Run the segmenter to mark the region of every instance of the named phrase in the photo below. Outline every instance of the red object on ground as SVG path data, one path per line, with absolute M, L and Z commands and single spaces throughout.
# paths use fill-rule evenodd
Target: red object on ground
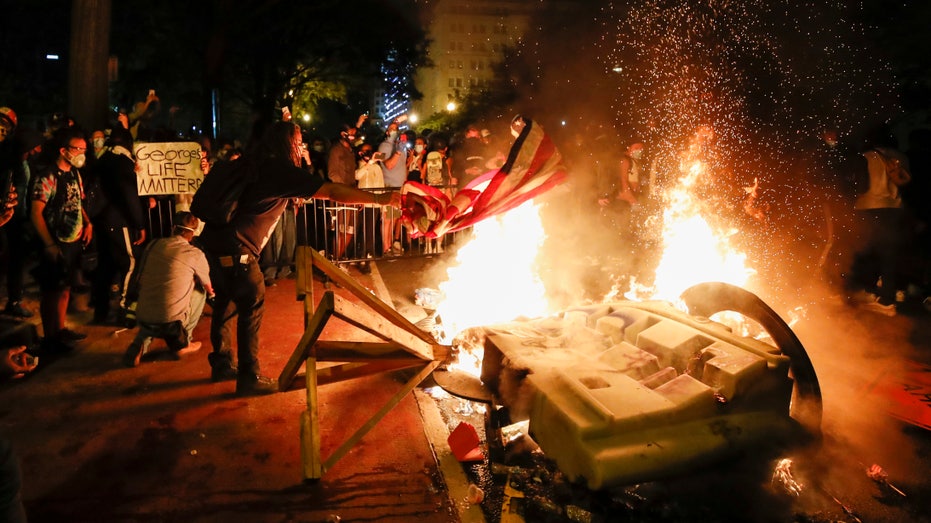
M 867 391 L 876 394 L 885 400 L 883 403 L 888 413 L 894 417 L 927 430 L 931 430 L 931 404 L 929 400 L 931 396 L 931 367 L 918 362 L 905 360 L 904 366 L 898 365 L 891 365 L 882 371 L 877 379 L 868 387 Z
M 452 433 L 448 436 L 448 443 L 457 460 L 461 462 L 481 461 L 485 458 L 480 447 L 480 441 L 475 429 L 470 423 L 461 422 Z

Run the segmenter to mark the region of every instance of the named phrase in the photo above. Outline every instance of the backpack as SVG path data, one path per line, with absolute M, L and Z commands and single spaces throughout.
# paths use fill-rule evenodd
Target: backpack
M 912 179 L 908 167 L 907 162 L 895 151 L 885 148 L 877 148 L 876 150 L 883 161 L 888 178 L 897 186 L 902 186 L 906 184 Z
M 424 177 L 425 181 L 428 185 L 435 186 L 444 185 L 443 166 L 443 162 L 442 155 L 436 151 L 432 151 L 427 154 L 426 163 L 426 176 Z
M 240 198 L 246 188 L 254 179 L 254 171 L 246 160 L 238 159 L 233 161 L 225 161 L 217 162 L 205 177 L 193 197 L 190 212 L 206 224 L 223 225 L 231 223 L 238 207 Z

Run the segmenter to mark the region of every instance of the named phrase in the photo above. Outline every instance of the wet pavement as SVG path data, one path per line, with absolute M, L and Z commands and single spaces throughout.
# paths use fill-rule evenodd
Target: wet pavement
M 206 342 L 201 350 L 178 361 L 168 360 L 156 344 L 139 368 L 123 368 L 119 360 L 133 333 L 110 327 L 85 327 L 90 336 L 74 354 L 43 362 L 39 370 L 25 379 L 1 384 L 0 431 L 12 441 L 23 465 L 25 505 L 31 521 L 449 521 L 504 520 L 505 484 L 526 496 L 518 504 L 525 521 L 931 521 L 927 500 L 931 492 L 931 433 L 889 415 L 889 399 L 875 391 L 877 381 L 900 372 L 905 360 L 931 364 L 931 317 L 919 304 L 907 306 L 894 318 L 865 313 L 828 300 L 805 297 L 794 329 L 810 355 L 821 383 L 824 401 L 823 439 L 769 448 L 681 477 L 595 493 L 568 481 L 535 449 L 529 438 L 518 438 L 489 461 L 451 466 L 441 447 L 448 432 L 463 420 L 475 425 L 483 439 L 486 416 L 480 403 L 464 415 L 460 399 L 435 393 L 431 382 L 404 399 L 317 482 L 302 481 L 299 418 L 307 403 L 302 390 L 249 399 L 235 397 L 233 382 L 211 384 L 206 360 L 208 319 L 203 320 L 194 338 Z M 321 449 L 325 457 L 352 434 L 410 375 L 404 371 L 320 386 Z M 261 353 L 264 374 L 277 377 L 302 334 L 302 304 L 295 299 L 294 281 L 285 279 L 268 289 Z M 414 289 L 436 285 L 436 274 L 430 269 L 440 258 L 380 260 L 370 277 L 349 270 L 378 295 L 388 295 L 394 307 L 416 324 L 427 315 L 414 302 Z M 789 457 L 800 491 L 791 494 L 772 476 L 776 462 Z M 322 339 L 360 340 L 357 330 L 334 319 L 326 327 Z M 463 481 L 483 488 L 485 500 L 471 507 L 462 496 Z M 887 485 L 869 478 L 865 470 L 875 463 L 887 474 Z M 75 324 L 85 323 L 90 313 L 72 314 Z M 317 281 L 317 299 L 325 286 Z

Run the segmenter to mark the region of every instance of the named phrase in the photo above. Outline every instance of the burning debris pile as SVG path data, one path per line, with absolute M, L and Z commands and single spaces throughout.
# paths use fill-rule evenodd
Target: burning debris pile
M 681 313 L 663 302 L 620 302 L 570 310 L 560 316 L 488 327 L 481 378 L 516 420 L 529 419 L 531 436 L 572 480 L 583 480 L 593 489 L 623 485 L 677 474 L 767 441 L 771 443 L 794 432 L 796 426 L 789 414 L 793 383 L 789 375 L 790 360 L 772 345 L 734 335 L 721 325 Z

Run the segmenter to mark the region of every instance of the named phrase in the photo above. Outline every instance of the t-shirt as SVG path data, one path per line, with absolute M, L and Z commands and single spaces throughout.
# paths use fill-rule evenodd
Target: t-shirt
M 330 149 L 328 159 L 328 174 L 330 181 L 347 185 L 355 186 L 355 180 L 354 175 L 357 161 L 353 152 L 341 143 L 338 143 Z
M 204 243 L 210 253 L 219 256 L 249 253 L 258 257 L 291 198 L 311 198 L 324 183 L 319 178 L 283 159 L 269 159 L 258 165 L 251 165 L 247 167 L 257 169 L 257 174 L 249 185 L 245 187 L 232 223 L 223 225 L 207 224 L 201 236 Z
M 205 285 L 210 285 L 209 267 L 204 253 L 181 236 L 176 235 L 156 240 L 148 247 L 143 267 L 139 277 L 139 294 L 136 314 L 139 321 L 147 323 L 166 323 L 178 320 L 186 322 L 192 295 L 195 289 L 195 277 Z
M 396 164 L 389 170 L 383 161 L 381 164 L 384 172 L 384 179 L 386 187 L 397 188 L 402 186 L 407 180 L 407 167 L 406 163 L 407 153 L 405 149 L 400 147 L 396 148 L 396 143 L 397 139 L 387 139 L 379 145 L 378 152 L 383 153 L 386 158 L 390 158 L 396 151 L 400 153 Z
M 46 204 L 43 215 L 50 234 L 53 238 L 62 243 L 73 243 L 80 239 L 83 224 L 82 201 L 85 197 L 80 175 L 76 167 L 64 172 L 55 164 L 37 177 L 33 185 L 30 197 L 32 201 L 40 201 Z M 63 194 L 58 193 L 63 190 Z

